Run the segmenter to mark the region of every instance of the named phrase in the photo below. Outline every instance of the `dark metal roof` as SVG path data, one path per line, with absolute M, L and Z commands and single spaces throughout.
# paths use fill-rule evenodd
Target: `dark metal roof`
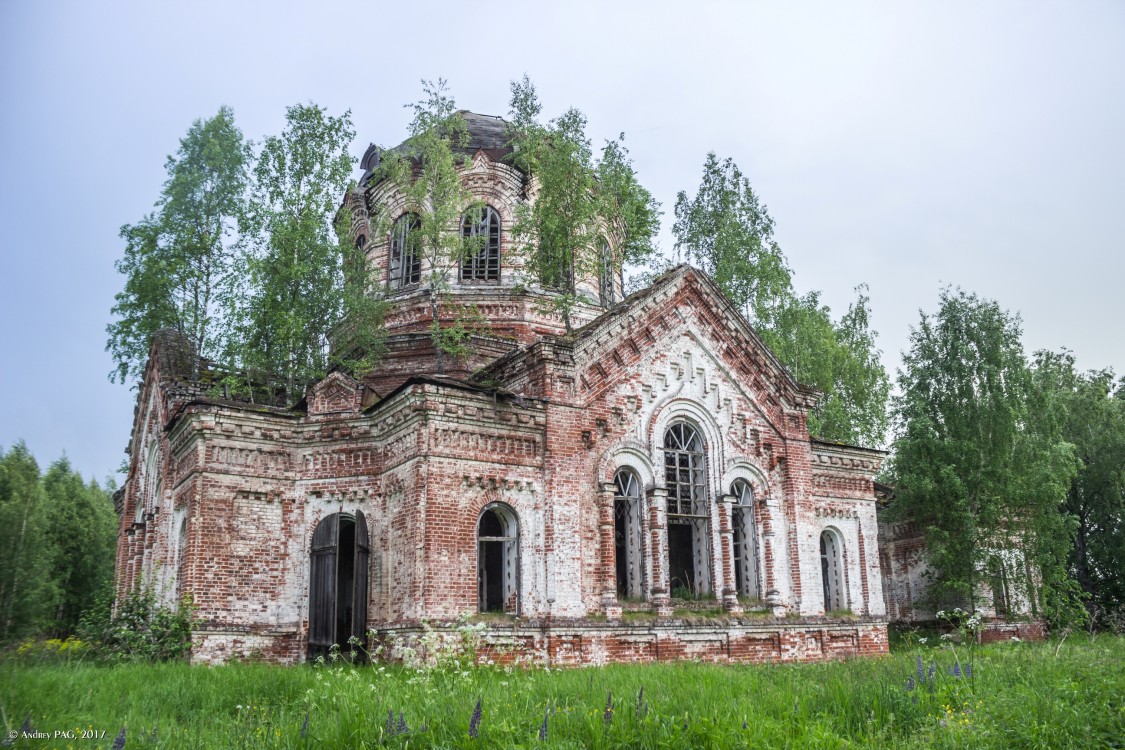
M 493 161 L 501 161 L 513 150 L 509 144 L 509 136 L 507 130 L 507 123 L 503 118 L 471 112 L 465 109 L 458 112 L 465 122 L 468 138 L 467 143 L 456 151 L 471 155 L 482 149 Z M 360 164 L 365 171 L 360 181 L 360 185 L 367 185 L 380 161 L 380 149 L 372 144 L 367 149 Z M 393 147 L 392 151 L 407 150 L 409 139 Z
M 459 113 L 465 121 L 469 136 L 468 151 L 473 152 L 479 149 L 488 151 L 501 150 L 507 153 L 511 151 L 507 129 L 507 123 L 503 118 L 475 113 L 462 109 Z

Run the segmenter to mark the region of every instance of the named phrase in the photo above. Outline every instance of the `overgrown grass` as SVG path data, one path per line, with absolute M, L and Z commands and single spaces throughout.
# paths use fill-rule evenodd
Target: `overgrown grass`
M 127 727 L 127 748 L 370 748 L 374 747 L 715 748 L 879 748 L 1074 748 L 1125 747 L 1125 639 L 1101 637 L 1043 644 L 1002 644 L 977 650 L 970 676 L 952 676 L 953 654 L 948 648 L 908 649 L 885 658 L 822 664 L 758 666 L 718 666 L 687 663 L 560 670 L 442 669 L 415 672 L 396 667 L 306 666 L 286 668 L 250 663 L 211 668 L 177 664 L 100 666 L 86 663 L 32 665 L 9 659 L 0 664 L 0 697 L 8 730 L 17 728 L 27 715 L 34 730 L 49 732 L 92 728 L 106 733 L 100 740 L 19 740 L 16 747 L 109 748 L 122 725 Z M 482 709 L 477 738 L 469 737 L 470 718 L 479 697 Z M 960 651 L 958 663 L 965 672 L 968 653 Z M 917 676 L 917 657 L 922 656 L 923 678 Z

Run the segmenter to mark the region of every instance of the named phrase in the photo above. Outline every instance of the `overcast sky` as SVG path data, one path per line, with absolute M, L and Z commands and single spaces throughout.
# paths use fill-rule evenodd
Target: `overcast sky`
M 528 72 L 550 117 L 573 105 L 585 111 L 595 145 L 623 130 L 641 179 L 665 206 L 662 248 L 671 251 L 670 227 L 676 191 L 696 189 L 707 151 L 734 158 L 768 207 L 800 292 L 818 289 L 837 316 L 846 309 L 856 285 L 867 282 L 885 364 L 893 374 L 920 310 L 934 311 L 941 286 L 954 283 L 1023 314 L 1025 349 L 1070 347 L 1082 368 L 1125 367 L 1125 2 L 744 3 L 350 3 L 65 2 L 0 0 L 0 254 L 0 450 L 23 438 L 43 466 L 65 452 L 79 472 L 100 479 L 117 470 L 129 438 L 135 395 L 125 386 L 108 383 L 105 326 L 121 281 L 112 266 L 123 250 L 117 231 L 150 211 L 165 177 L 164 162 L 193 121 L 229 104 L 246 136 L 256 140 L 281 131 L 285 106 L 311 100 L 338 114 L 349 108 L 359 135 L 352 150 L 359 157 L 368 143 L 393 144 L 403 139 L 409 115 L 402 105 L 421 97 L 420 79 L 446 77 L 460 107 L 487 114 L 506 114 L 509 82 Z

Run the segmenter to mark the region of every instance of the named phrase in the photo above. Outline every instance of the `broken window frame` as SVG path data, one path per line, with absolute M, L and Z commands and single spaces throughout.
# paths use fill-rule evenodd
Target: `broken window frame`
M 414 212 L 402 214 L 394 223 L 391 228 L 388 274 L 388 284 L 393 289 L 401 289 L 420 283 L 421 277 L 421 218 Z
M 730 492 L 735 499 L 731 508 L 732 546 L 732 567 L 737 595 L 752 599 L 761 599 L 761 587 L 758 554 L 757 527 L 754 511 L 754 497 L 752 485 L 746 479 L 738 479 L 732 484 Z
M 462 239 L 465 246 L 460 271 L 460 282 L 499 282 L 501 269 L 501 220 L 498 212 L 490 206 L 483 205 L 475 218 L 473 210 L 467 211 L 462 218 Z
M 641 485 L 637 473 L 629 468 L 620 468 L 615 474 L 614 519 L 615 569 L 616 590 L 618 598 L 641 600 L 644 596 L 644 562 L 643 535 L 641 519 L 643 515 Z

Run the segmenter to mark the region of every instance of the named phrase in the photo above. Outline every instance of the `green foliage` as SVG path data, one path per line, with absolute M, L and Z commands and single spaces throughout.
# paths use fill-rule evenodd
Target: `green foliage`
M 745 177 L 730 158 L 721 161 L 709 152 L 704 165 L 702 182 L 696 194 L 689 198 L 685 192 L 678 193 L 673 230 L 677 253 L 709 275 L 746 317 L 773 352 L 799 382 L 813 386 L 824 394 L 808 420 L 811 433 L 830 440 L 874 446 L 882 445 L 887 425 L 886 403 L 891 386 L 870 326 L 870 307 L 865 284 L 856 288 L 857 298 L 839 322 L 833 322 L 830 309 L 821 303 L 818 291 L 799 296 L 793 290 L 792 275 L 784 255 L 773 236 L 774 222 Z
M 46 542 L 54 551 L 52 569 L 59 595 L 50 630 L 58 637 L 75 632 L 81 614 L 93 605 L 96 598 L 111 590 L 114 561 L 117 521 L 109 491 L 102 490 L 95 482 L 84 483 L 65 457 L 52 464 L 41 481 L 48 503 L 48 522 L 45 529 Z
M 115 296 L 114 321 L 107 326 L 107 346 L 116 364 L 110 378 L 123 382 L 139 378 L 148 359 L 152 335 L 161 328 L 173 328 L 186 335 L 200 355 L 211 358 L 222 355 L 230 321 L 224 314 L 238 283 L 231 237 L 244 208 L 247 170 L 251 158 L 250 147 L 235 124 L 231 109 L 224 107 L 211 119 L 195 121 L 166 165 L 168 176 L 154 211 L 136 224 L 123 226 L 120 233 L 126 244 L 124 256 L 115 266 L 125 278 L 124 290 Z
M 420 254 L 422 268 L 427 272 L 422 282 L 428 290 L 431 316 L 431 335 L 438 358 L 438 371 L 444 370 L 444 354 L 459 358 L 469 355 L 469 339 L 476 326 L 465 322 L 483 320 L 472 310 L 464 311 L 450 299 L 451 273 L 456 273 L 463 259 L 480 248 L 462 237 L 460 229 L 463 215 L 483 207 L 463 184 L 460 170 L 469 158 L 462 152 L 469 138 L 466 124 L 443 80 L 423 82 L 424 99 L 408 106 L 413 112 L 409 138 L 401 148 L 385 152 L 374 179 L 383 180 L 403 191 L 407 210 L 420 218 L 420 226 L 411 230 L 406 242 Z M 398 216 L 374 216 L 375 234 L 386 234 Z M 443 315 L 452 305 L 458 310 L 458 322 L 451 327 L 442 325 Z
M 1056 353 L 1041 351 L 1035 353 L 1032 366 L 1034 421 L 1040 429 L 1057 435 L 1073 446 L 1081 465 L 1066 489 L 1065 512 L 1073 519 L 1076 526 L 1073 546 L 1064 552 L 1069 553 L 1068 566 L 1085 597 L 1092 625 L 1120 630 L 1125 622 L 1125 383 L 1116 380 L 1113 371 L 1108 369 L 1081 373 L 1076 370 L 1074 355 L 1067 351 Z
M 586 117 L 574 107 L 544 125 L 538 119 L 541 107 L 532 82 L 526 77 L 511 84 L 509 136 L 514 147 L 513 163 L 532 179 L 534 202 L 520 206 L 511 233 L 522 256 L 525 274 L 554 292 L 549 306 L 562 320 L 570 333 L 573 309 L 586 300 L 578 291 L 579 282 L 606 273 L 619 278 L 624 263 L 645 263 L 655 254 L 654 239 L 659 226 L 659 205 L 639 183 L 624 145 L 624 135 L 606 143 L 599 160 L 595 160 L 586 129 Z
M 48 504 L 40 479 L 38 465 L 23 443 L 19 442 L 0 458 L 0 643 L 41 632 L 47 627 L 58 596 L 57 584 L 52 572 L 54 552 L 47 542 Z
M 1055 612 L 1074 611 L 1062 605 L 1071 595 L 1063 563 L 1074 530 L 1069 518 L 1057 512 L 1076 470 L 1073 447 L 1039 425 L 1031 408 L 1031 376 L 1021 346 L 1019 318 L 1002 310 L 997 303 L 948 288 L 941 293 L 939 309 L 934 315 L 922 314 L 918 327 L 911 330 L 911 350 L 904 355 L 904 370 L 899 372 L 899 394 L 894 403 L 897 425 L 894 470 L 899 512 L 913 517 L 925 531 L 932 576 L 930 599 L 935 603 L 964 602 L 975 612 L 989 566 L 1027 559 L 1010 566 L 1010 580 L 1029 597 L 1034 612 L 1048 601 Z
M 103 596 L 83 615 L 79 629 L 82 638 L 94 648 L 101 659 L 120 660 L 170 661 L 186 658 L 190 652 L 195 610 L 190 597 L 186 596 L 174 606 L 163 604 L 153 590 L 148 588 L 132 591 L 114 604 L 112 596 Z
M 116 519 L 109 494 L 95 482 L 85 483 L 64 458 L 55 462 L 41 478 L 37 463 L 21 442 L 0 456 L 0 644 L 23 637 L 52 634 L 63 638 L 75 631 L 81 612 L 90 606 L 95 596 L 108 591 L 112 580 Z
M 730 157 L 720 163 L 713 151 L 706 156 L 701 184 L 695 196 L 689 198 L 682 190 L 677 197 L 673 232 L 676 238 L 675 248 L 687 260 L 711 276 L 754 326 L 772 330 L 782 310 L 793 296 L 791 273 L 783 253 L 773 238 L 774 222 L 745 177 Z
M 337 365 L 354 375 L 369 371 L 382 352 L 382 324 L 385 308 L 380 290 L 367 273 L 362 252 L 351 244 L 347 212 L 334 227 L 339 199 L 346 189 L 353 161 L 347 150 L 354 135 L 348 113 L 334 118 L 313 104 L 287 108 L 287 127 L 281 135 L 265 139 L 256 157 L 225 106 L 212 119 L 195 122 L 167 164 L 168 176 L 154 213 L 120 231 L 127 247 L 116 268 L 124 277 L 124 290 L 117 296 L 107 346 L 117 364 L 111 378 L 125 381 L 141 377 L 155 332 L 166 327 L 183 332 L 200 356 L 210 361 L 212 383 L 222 395 L 274 401 L 279 392 L 291 403 L 303 395 L 303 385 Z M 360 270 L 345 275 L 345 266 Z
M 122 664 L 109 668 L 88 664 L 27 666 L 11 661 L 0 662 L 0 701 L 13 728 L 27 715 L 35 728 L 92 727 L 107 730 L 107 738 L 126 723 L 131 744 L 169 748 L 559 747 L 564 748 L 843 748 L 1068 748 L 1113 747 L 1123 734 L 1119 699 L 1125 683 L 1125 640 L 1104 637 L 1056 644 L 1005 644 L 981 647 L 975 656 L 972 679 L 950 675 L 954 659 L 944 648 L 898 653 L 887 658 L 798 665 L 731 666 L 691 663 L 611 666 L 578 670 L 515 669 L 411 670 L 385 665 L 276 667 L 260 664 L 238 664 L 217 668 L 180 664 Z M 916 676 L 916 658 L 935 665 L 934 677 L 923 685 Z M 482 709 L 477 739 L 468 737 L 469 721 L 479 697 Z M 906 690 L 912 673 L 915 689 Z
M 281 135 L 265 138 L 253 172 L 253 192 L 243 228 L 248 249 L 243 262 L 251 280 L 245 299 L 246 311 L 241 348 L 243 365 L 269 374 L 285 391 L 292 402 L 302 397 L 305 384 L 325 375 L 330 365 L 329 351 L 332 333 L 345 314 L 341 292 L 345 285 L 343 248 L 351 239 L 337 236 L 334 218 L 341 197 L 347 189 L 354 160 L 347 151 L 355 134 L 348 112 L 336 118 L 314 104 L 289 106 L 286 111 L 286 127 Z M 378 321 L 356 319 L 348 321 L 351 326 L 378 325 Z

